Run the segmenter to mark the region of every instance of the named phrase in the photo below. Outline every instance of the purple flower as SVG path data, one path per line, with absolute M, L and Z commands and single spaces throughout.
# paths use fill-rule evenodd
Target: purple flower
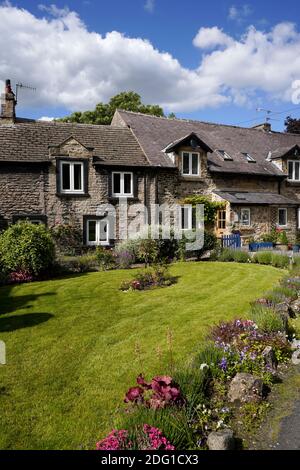
M 223 357 L 219 365 L 222 370 L 225 371 L 227 370 L 227 359 L 224 357 Z

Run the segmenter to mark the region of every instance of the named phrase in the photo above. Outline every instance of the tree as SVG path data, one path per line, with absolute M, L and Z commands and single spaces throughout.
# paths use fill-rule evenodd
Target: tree
M 65 122 L 70 122 L 87 124 L 110 125 L 111 122 L 116 109 L 120 109 L 158 116 L 160 117 L 164 115 L 163 109 L 158 105 L 146 105 L 142 103 L 140 95 L 132 91 L 127 92 L 121 92 L 110 99 L 109 103 L 106 104 L 102 103 L 97 104 L 93 111 L 87 111 L 83 112 L 77 111 L 68 116 L 65 117 L 59 120 Z
M 290 116 L 288 116 L 285 121 L 285 126 L 286 128 L 285 132 L 289 133 L 300 134 L 300 119 L 295 119 Z

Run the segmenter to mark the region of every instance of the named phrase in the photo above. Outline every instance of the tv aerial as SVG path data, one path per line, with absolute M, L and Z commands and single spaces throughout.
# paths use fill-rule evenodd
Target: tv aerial
M 262 112 L 266 113 L 266 115 L 265 122 L 268 123 L 271 121 L 278 121 L 278 120 L 271 117 L 273 114 L 277 114 L 271 110 L 269 110 L 262 108 L 257 108 L 256 111 L 258 112 Z
M 17 103 L 18 101 L 18 96 L 20 92 L 20 90 L 25 89 L 25 90 L 36 91 L 36 88 L 32 87 L 33 86 L 26 85 L 20 82 L 19 81 L 16 85 L 16 93 L 15 98 Z

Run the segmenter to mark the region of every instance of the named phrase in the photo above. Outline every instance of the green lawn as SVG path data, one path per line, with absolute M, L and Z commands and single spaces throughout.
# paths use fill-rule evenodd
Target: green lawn
M 283 272 L 271 267 L 252 265 L 213 263 L 178 263 L 171 268 L 173 274 L 179 278 L 177 284 L 167 288 L 144 292 L 124 293 L 118 290 L 121 280 L 132 277 L 130 271 L 121 271 L 94 273 L 62 279 L 0 289 L 0 339 L 6 341 L 7 353 L 7 366 L 0 366 L 0 448 L 50 449 L 93 448 L 97 438 L 110 428 L 114 410 L 121 404 L 126 389 L 133 384 L 138 373 L 143 372 L 148 376 L 169 370 L 170 360 L 168 329 L 173 333 L 173 354 L 176 365 L 187 360 L 204 340 L 210 326 L 222 320 L 245 315 L 250 303 L 279 280 Z

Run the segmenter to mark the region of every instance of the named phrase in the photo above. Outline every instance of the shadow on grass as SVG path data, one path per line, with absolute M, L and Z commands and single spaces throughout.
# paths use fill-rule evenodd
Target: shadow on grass
M 54 315 L 47 313 L 31 313 L 33 314 L 14 315 L 16 316 L 4 317 L 0 318 L 0 332 L 12 332 L 19 329 L 25 329 L 23 328 L 33 327 L 45 322 L 54 317 Z
M 44 297 L 56 295 L 54 292 L 50 292 L 42 294 L 32 294 L 20 296 L 17 295 L 15 296 L 12 295 L 12 286 L 6 286 L 1 288 L 0 293 L 0 316 L 5 314 L 12 313 L 20 309 L 28 309 L 33 307 L 31 303 L 41 297 Z

